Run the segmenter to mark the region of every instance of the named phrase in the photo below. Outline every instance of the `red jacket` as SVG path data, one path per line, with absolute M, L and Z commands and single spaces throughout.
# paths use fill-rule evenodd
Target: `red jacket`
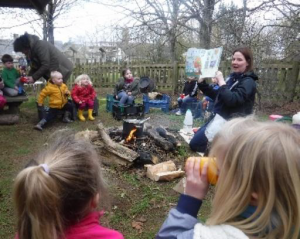
M 73 88 L 71 94 L 71 96 L 73 100 L 75 103 L 79 104 L 80 101 L 85 101 L 85 102 L 90 99 L 90 100 L 94 100 L 96 93 L 94 89 L 91 85 L 86 86 L 80 86 L 76 84 Z

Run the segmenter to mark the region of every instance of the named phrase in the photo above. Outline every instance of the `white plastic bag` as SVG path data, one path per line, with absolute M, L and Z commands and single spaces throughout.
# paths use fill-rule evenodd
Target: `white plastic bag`
M 212 120 L 211 120 L 207 126 L 205 131 L 205 135 L 210 143 L 212 141 L 216 134 L 220 131 L 223 126 L 227 121 L 223 117 L 218 114 L 216 114 Z

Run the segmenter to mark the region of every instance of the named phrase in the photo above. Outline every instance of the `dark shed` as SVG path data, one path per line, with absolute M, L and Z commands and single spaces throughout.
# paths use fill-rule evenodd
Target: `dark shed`
M 41 14 L 42 14 L 45 8 L 45 6 L 52 0 L 0 0 L 0 7 L 5 7 L 22 8 L 35 9 Z

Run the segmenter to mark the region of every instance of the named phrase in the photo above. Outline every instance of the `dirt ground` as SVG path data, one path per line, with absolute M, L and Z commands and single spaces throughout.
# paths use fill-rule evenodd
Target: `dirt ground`
M 103 166 L 103 170 L 109 192 L 109 199 L 110 205 L 101 221 L 103 225 L 119 230 L 124 234 L 126 238 L 153 238 L 159 229 L 171 207 L 175 206 L 179 195 L 172 189 L 179 180 L 175 180 L 171 182 L 153 182 L 145 176 L 145 169 L 141 168 L 128 168 Z M 33 127 L 38 121 L 35 100 L 32 96 L 29 101 L 21 105 L 21 116 L 19 124 L 8 126 L 0 126 L 0 224 L 0 238 L 14 238 L 16 221 L 15 220 L 12 199 L 12 193 L 13 179 L 22 168 L 42 150 L 50 135 L 55 131 L 60 129 L 69 128 L 75 131 L 81 131 L 86 129 L 95 130 L 99 119 L 106 127 L 117 126 L 122 125 L 122 121 L 115 121 L 110 114 L 105 111 L 105 99 L 100 99 L 100 116 L 93 122 L 81 122 L 77 121 L 71 124 L 65 124 L 58 121 L 48 127 L 43 132 L 33 131 Z M 151 118 L 151 124 L 159 126 L 160 125 L 174 129 L 179 129 L 182 125 L 183 117 L 177 117 L 173 115 L 166 115 L 161 110 L 152 111 L 148 116 Z M 162 158 L 162 160 L 170 159 L 175 161 L 178 166 L 183 166 L 185 160 L 187 156 L 192 154 L 186 144 L 173 154 L 176 158 Z M 210 204 L 209 199 L 200 212 L 203 219 L 208 215 Z
M 125 238 L 153 238 L 162 224 L 169 210 L 176 205 L 179 194 L 172 189 L 179 180 L 175 180 L 171 182 L 153 182 L 145 176 L 145 170 L 142 168 L 127 168 L 102 166 L 110 196 L 108 200 L 110 205 L 101 221 L 103 225 L 118 230 L 124 234 Z M 34 158 L 37 153 L 43 149 L 45 143 L 50 135 L 56 130 L 65 128 L 69 128 L 77 132 L 85 129 L 96 130 L 98 119 L 107 127 L 116 126 L 120 126 L 122 122 L 115 121 L 110 114 L 105 111 L 105 98 L 100 98 L 100 116 L 93 122 L 81 122 L 77 121 L 71 124 L 65 124 L 58 122 L 46 128 L 43 132 L 39 132 L 32 129 L 34 125 L 38 122 L 34 96 L 28 102 L 24 103 L 21 108 L 21 119 L 19 124 L 11 126 L 0 126 L 0 234 L 0 238 L 13 238 L 15 233 L 15 220 L 12 199 L 12 190 L 13 180 L 16 175 L 30 159 Z M 163 114 L 160 110 L 156 111 L 150 110 L 151 124 L 159 126 L 160 125 L 173 129 L 181 129 L 184 116 L 177 116 L 170 114 Z M 183 167 L 185 159 L 193 154 L 184 142 L 182 146 L 173 154 L 177 157 L 169 159 L 176 161 L 177 166 Z M 266 113 L 287 114 L 291 114 L 300 110 L 298 103 L 293 106 L 287 106 L 272 110 L 266 107 L 266 111 L 259 111 L 258 115 L 267 118 Z M 213 194 L 213 187 L 199 213 L 199 219 L 205 220 L 209 214 L 211 198 Z

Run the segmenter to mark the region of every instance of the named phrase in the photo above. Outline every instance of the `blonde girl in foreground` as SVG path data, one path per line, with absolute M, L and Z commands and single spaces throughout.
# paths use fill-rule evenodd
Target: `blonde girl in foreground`
M 99 223 L 99 219 L 103 213 L 96 210 L 99 200 L 105 204 L 105 192 L 99 159 L 97 153 L 89 141 L 76 139 L 74 135 L 64 131 L 58 134 L 53 143 L 23 170 L 16 176 L 14 187 L 14 201 L 16 208 L 18 222 L 16 238 L 23 239 L 85 239 L 90 238 L 101 239 L 123 239 L 123 235 L 116 231 L 103 227 Z
M 245 238 L 296 239 L 300 234 L 300 162 L 299 158 L 300 152 L 300 134 L 288 125 L 273 122 L 261 123 L 248 119 L 234 119 L 226 124 L 223 130 L 218 133 L 213 142 L 211 156 L 216 156 L 219 170 L 219 177 L 212 205 L 212 212 L 205 224 L 199 223 L 197 215 L 203 200 L 208 192 L 207 171 L 207 164 L 199 174 L 200 160 L 188 160 L 186 167 L 187 177 L 186 192 L 180 198 L 176 209 L 171 210 L 156 238 L 199 238 L 203 239 L 210 238 L 223 239 L 232 238 L 247 239 Z

